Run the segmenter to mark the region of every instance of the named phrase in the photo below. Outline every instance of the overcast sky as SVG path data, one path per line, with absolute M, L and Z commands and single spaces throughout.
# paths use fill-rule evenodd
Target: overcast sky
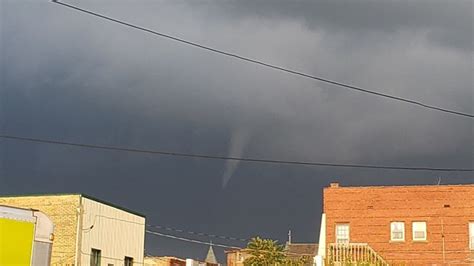
M 4 134 L 104 145 L 217 155 L 340 163 L 472 168 L 474 164 L 474 120 L 336 87 L 228 58 L 98 19 L 51 3 L 46 0 L 0 0 L 1 53 L 0 132 Z M 69 0 L 73 4 L 168 34 L 296 70 L 462 112 L 474 113 L 473 72 L 473 1 L 368 1 L 246 1 L 170 1 L 161 0 L 113 1 Z M 322 188 L 335 180 L 344 185 L 435 184 L 440 177 L 443 184 L 474 183 L 473 173 L 451 173 L 348 169 L 245 163 L 146 155 L 0 140 L 0 194 L 17 194 L 75 192 L 86 193 L 146 214 L 148 223 L 243 238 L 259 235 L 285 241 L 288 229 L 292 229 L 294 242 L 315 242 L 319 233 Z M 204 259 L 206 246 L 147 236 L 146 253 Z M 240 245 L 245 243 L 213 239 L 223 244 Z M 216 252 L 223 261 L 223 250 L 216 247 Z

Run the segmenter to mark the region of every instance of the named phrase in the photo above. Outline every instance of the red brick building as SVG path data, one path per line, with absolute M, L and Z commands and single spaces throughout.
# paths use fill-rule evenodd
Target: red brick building
M 334 262 L 343 261 L 360 261 L 369 260 L 392 264 L 428 265 L 455 264 L 474 265 L 474 184 L 460 185 L 394 186 L 342 187 L 334 183 L 329 187 L 324 189 L 324 202 L 319 255 L 324 255 L 326 260 Z

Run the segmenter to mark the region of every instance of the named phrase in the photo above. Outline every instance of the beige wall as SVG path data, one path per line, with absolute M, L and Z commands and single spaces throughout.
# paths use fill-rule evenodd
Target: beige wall
M 89 265 L 91 249 L 93 248 L 101 250 L 102 260 L 102 265 L 112 264 L 116 266 L 122 266 L 125 256 L 133 258 L 136 265 L 143 265 L 145 229 L 145 218 L 105 204 L 83 197 L 82 200 L 82 229 L 80 249 L 81 248 L 80 265 Z
M 230 266 L 242 266 L 244 265 L 243 261 L 251 256 L 248 252 L 243 249 L 242 250 L 238 250 L 226 251 L 227 259 L 227 265 Z
M 54 231 L 55 239 L 53 242 L 52 258 L 51 265 L 57 266 L 62 265 L 70 265 L 74 264 L 76 243 L 77 208 L 79 207 L 80 197 L 79 195 L 61 195 L 57 196 L 38 196 L 16 197 L 0 197 L 0 204 L 17 207 L 38 209 L 47 215 L 53 222 L 55 227 Z
M 153 257 L 147 257 L 145 258 L 144 259 L 144 266 L 169 266 L 169 260 L 165 259 L 166 258 L 160 259 Z
M 144 266 L 184 266 L 186 265 L 186 261 L 182 259 L 180 259 L 173 257 L 168 257 L 164 256 L 166 257 L 145 257 L 144 262 Z

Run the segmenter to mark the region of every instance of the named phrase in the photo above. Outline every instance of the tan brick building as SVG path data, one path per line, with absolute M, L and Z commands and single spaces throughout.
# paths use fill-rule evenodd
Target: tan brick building
M 230 266 L 243 266 L 244 264 L 245 259 L 252 257 L 247 249 L 232 249 L 234 250 L 229 250 L 225 251 L 227 260 L 227 265 Z
M 462 185 L 395 186 L 342 187 L 334 183 L 329 187 L 324 189 L 324 211 L 321 230 L 319 255 L 324 255 L 327 260 L 340 261 L 344 260 L 361 261 L 370 256 L 374 257 L 378 256 L 386 262 L 392 264 L 428 265 L 457 264 L 474 265 L 474 184 Z
M 149 256 L 144 258 L 144 266 L 186 266 L 186 261 L 187 260 L 174 257 L 166 256 L 159 257 L 157 256 Z
M 169 256 L 147 256 L 144 260 L 144 266 L 217 266 L 220 264 L 204 262 L 192 259 L 183 259 L 175 257 Z
M 17 207 L 37 209 L 45 213 L 54 222 L 54 238 L 51 265 L 63 266 L 82 265 L 93 265 L 98 262 L 102 265 L 111 266 L 121 266 L 131 262 L 139 265 L 143 265 L 144 250 L 145 220 L 144 216 L 94 198 L 81 194 L 68 194 L 66 195 L 9 196 L 0 197 L 0 204 Z

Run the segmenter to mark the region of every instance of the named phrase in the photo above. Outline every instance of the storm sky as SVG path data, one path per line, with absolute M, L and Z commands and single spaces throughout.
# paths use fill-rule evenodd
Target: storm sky
M 0 0 L 1 57 L 0 134 L 123 147 L 228 156 L 359 164 L 472 168 L 474 164 L 474 120 L 352 91 L 235 60 L 108 22 L 41 0 Z M 70 0 L 69 3 L 181 38 L 303 72 L 467 113 L 474 113 L 473 72 L 473 1 L 380 1 L 277 1 L 178 1 L 166 0 L 110 1 Z M 257 235 L 285 241 L 288 229 L 292 229 L 294 242 L 317 242 L 322 204 L 322 188 L 335 181 L 344 185 L 436 184 L 441 177 L 441 184 L 474 183 L 473 173 L 453 173 L 349 169 L 265 164 L 157 156 L 0 140 L 0 194 L 24 194 L 81 192 L 145 213 L 148 223 L 202 232 L 246 238 Z M 146 251 L 150 254 L 204 259 L 208 247 L 200 245 L 147 236 Z M 242 245 L 246 243 L 179 234 L 186 237 L 232 245 Z M 223 249 L 215 248 L 220 260 L 224 258 Z

